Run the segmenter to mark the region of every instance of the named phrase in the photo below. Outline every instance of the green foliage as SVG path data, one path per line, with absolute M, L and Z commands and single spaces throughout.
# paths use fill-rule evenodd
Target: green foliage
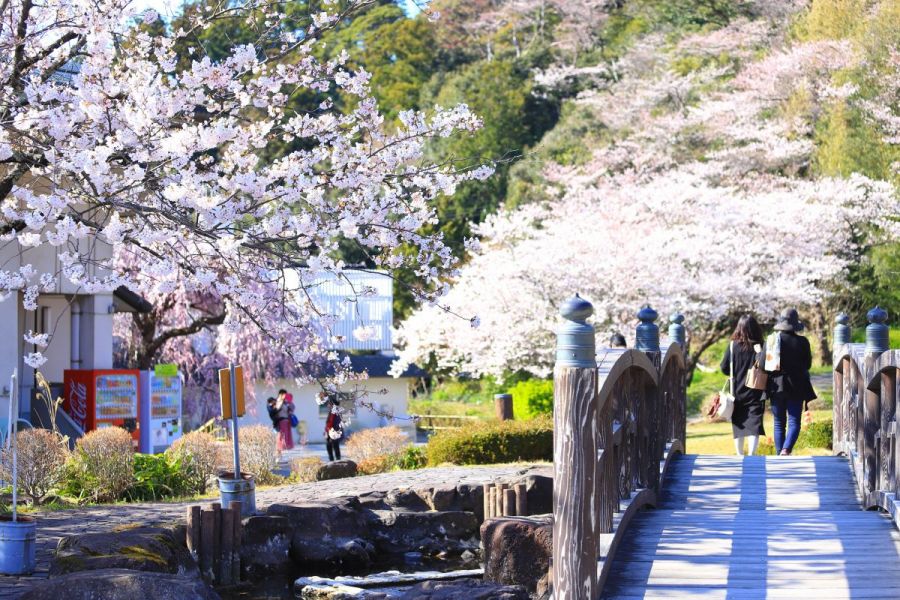
M 823 448 L 832 449 L 833 441 L 833 425 L 832 421 L 820 421 L 810 423 L 802 428 L 801 433 L 795 446 L 797 448 Z
M 551 418 L 546 416 L 527 421 L 504 421 L 486 422 L 464 428 L 439 432 L 430 439 L 426 447 L 427 460 L 430 466 L 450 463 L 462 465 L 477 464 L 491 464 L 521 461 L 551 461 L 553 453 L 553 424 Z
M 413 470 L 425 467 L 427 463 L 427 458 L 425 448 L 410 444 L 403 450 L 396 455 L 395 460 L 396 467 L 402 470 Z
M 856 35 L 864 25 L 867 6 L 866 0 L 813 0 L 804 14 L 797 22 L 794 33 L 799 40 L 804 41 L 831 39 L 842 39 Z
M 526 419 L 553 413 L 553 384 L 552 380 L 534 379 L 519 382 L 507 391 L 513 396 L 513 413 L 516 419 Z
M 816 130 L 815 170 L 823 176 L 844 177 L 857 173 L 878 179 L 891 179 L 893 172 L 892 163 L 899 158 L 897 150 L 884 143 L 882 134 L 878 131 L 860 114 L 859 110 L 851 107 L 844 101 L 838 101 L 828 107 Z
M 132 501 L 157 501 L 169 498 L 185 496 L 193 492 L 187 473 L 182 456 L 165 454 L 154 455 L 150 454 L 134 454 L 134 481 L 130 488 L 125 492 L 125 499 Z

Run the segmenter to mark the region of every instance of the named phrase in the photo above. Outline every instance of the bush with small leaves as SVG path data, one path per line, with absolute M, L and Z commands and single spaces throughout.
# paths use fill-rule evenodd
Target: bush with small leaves
M 134 481 L 134 453 L 131 434 L 120 427 L 106 427 L 88 433 L 77 441 L 76 448 L 67 465 L 64 493 L 85 500 L 96 502 L 110 502 L 120 499 Z
M 433 436 L 426 446 L 428 464 L 432 466 L 447 463 L 462 465 L 477 464 L 491 464 L 521 461 L 553 461 L 553 422 L 551 416 L 543 416 L 529 421 L 502 421 L 484 422 L 458 429 L 441 431 Z
M 399 453 L 395 457 L 396 466 L 400 469 L 405 470 L 413 470 L 422 468 L 427 465 L 427 457 L 424 448 L 410 444 Z
M 61 481 L 65 474 L 65 464 L 69 456 L 67 439 L 57 433 L 44 429 L 26 429 L 17 433 L 17 470 L 16 477 L 20 492 L 31 499 L 34 504 L 40 505 L 55 486 Z M 8 481 L 12 480 L 11 465 L 11 451 L 4 447 L 0 453 L 0 478 Z
M 193 431 L 176 440 L 165 453 L 178 461 L 191 490 L 200 494 L 205 493 L 209 480 L 217 473 L 219 445 L 211 434 L 200 431 Z
M 239 430 L 239 436 L 241 471 L 253 474 L 256 482 L 263 485 L 277 482 L 279 477 L 274 471 L 278 454 L 276 442 L 277 438 L 276 432 L 270 427 L 262 425 L 253 425 Z M 224 467 L 229 472 L 233 470 L 233 450 L 231 444 L 220 444 L 218 461 L 220 469 Z
M 394 457 L 385 455 L 373 456 L 360 460 L 357 464 L 357 473 L 360 475 L 370 475 L 384 473 L 393 470 L 395 463 Z
M 388 457 L 396 455 L 404 449 L 409 443 L 409 437 L 397 425 L 373 429 L 364 429 L 353 434 L 347 441 L 345 448 L 345 453 L 359 464 L 364 460 L 377 457 Z
M 316 476 L 320 468 L 324 463 L 322 459 L 316 456 L 295 458 L 291 464 L 291 474 L 290 479 L 292 482 L 305 483 L 317 481 Z

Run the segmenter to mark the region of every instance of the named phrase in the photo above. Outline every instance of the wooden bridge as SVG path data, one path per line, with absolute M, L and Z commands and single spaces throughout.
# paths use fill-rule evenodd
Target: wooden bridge
M 593 308 L 576 296 L 562 308 L 566 321 L 559 333 L 555 374 L 554 513 L 552 576 L 555 600 L 672 598 L 687 599 L 900 599 L 900 504 L 899 495 L 900 454 L 897 447 L 897 372 L 900 367 L 900 350 L 888 350 L 884 311 L 871 310 L 866 344 L 851 344 L 845 318 L 835 328 L 834 397 L 834 457 L 701 456 L 684 454 L 686 370 L 682 318 L 674 319 L 669 334 L 671 345 L 661 350 L 655 311 L 641 310 L 635 350 L 595 350 L 593 328 L 585 322 Z

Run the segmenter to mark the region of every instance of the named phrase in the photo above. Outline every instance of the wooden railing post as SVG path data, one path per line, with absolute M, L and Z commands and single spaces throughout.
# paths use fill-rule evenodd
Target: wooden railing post
M 863 428 L 864 438 L 863 464 L 865 485 L 864 490 L 866 508 L 878 505 L 878 490 L 881 455 L 880 448 L 883 442 L 880 388 L 873 390 L 864 384 L 864 424 Z M 877 306 L 867 313 L 869 324 L 866 329 L 866 337 L 864 382 L 870 381 L 876 372 L 876 364 L 879 356 L 889 349 L 889 329 L 885 322 L 888 316 L 886 311 Z
M 670 342 L 679 344 L 684 349 L 686 345 L 686 329 L 683 324 L 685 318 L 683 314 L 675 312 L 670 317 L 670 323 L 668 331 Z
M 663 454 L 659 431 L 660 405 L 662 401 L 662 387 L 658 384 L 655 389 L 645 389 L 640 400 L 638 416 L 638 466 L 639 470 L 637 487 L 658 490 L 659 475 L 658 460 Z M 659 313 L 646 304 L 636 315 L 640 322 L 636 329 L 636 349 L 645 353 L 658 372 L 661 366 L 661 356 L 659 338 L 659 328 L 655 323 Z
M 844 450 L 844 444 L 848 439 L 849 416 L 848 411 L 849 398 L 844 396 L 844 379 L 849 378 L 849 374 L 846 370 L 849 361 L 843 360 L 841 371 L 833 368 L 833 450 L 836 455 Z M 837 359 L 839 353 L 844 346 L 851 342 L 851 328 L 849 324 L 849 316 L 841 312 L 836 318 L 833 333 L 833 358 Z
M 552 582 L 554 600 L 586 600 L 598 597 L 597 558 L 596 488 L 598 473 L 598 424 L 596 410 L 598 375 L 595 354 L 595 331 L 586 321 L 593 313 L 592 305 L 577 295 L 563 304 L 560 312 L 566 320 L 558 331 L 556 364 L 554 372 L 554 464 Z

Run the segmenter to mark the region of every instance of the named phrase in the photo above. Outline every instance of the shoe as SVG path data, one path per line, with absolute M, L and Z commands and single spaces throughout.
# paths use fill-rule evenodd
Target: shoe
M 790 456 L 791 452 L 786 449 L 782 449 L 781 453 L 779 454 L 782 456 Z

